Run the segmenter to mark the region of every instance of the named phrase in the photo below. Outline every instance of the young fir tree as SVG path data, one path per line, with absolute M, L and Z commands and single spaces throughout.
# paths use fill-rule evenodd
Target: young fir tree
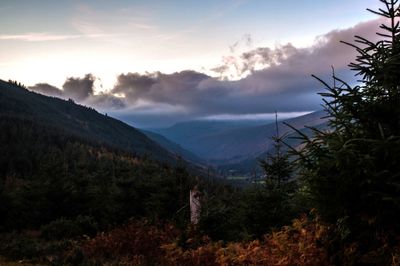
M 326 86 L 327 91 L 320 94 L 324 97 L 325 107 L 328 114 L 330 130 L 323 132 L 316 129 L 312 138 L 302 135 L 305 145 L 301 152 L 296 152 L 300 159 L 302 176 L 320 214 L 327 220 L 338 224 L 342 229 L 342 238 L 363 241 L 375 241 L 378 235 L 395 236 L 389 232 L 399 233 L 398 213 L 400 213 L 400 50 L 399 4 L 397 0 L 380 0 L 385 6 L 377 11 L 370 11 L 385 18 L 385 23 L 380 26 L 382 32 L 377 33 L 382 39 L 375 43 L 359 36 L 355 37 L 356 44 L 344 43 L 355 48 L 358 54 L 355 62 L 348 65 L 361 77 L 357 86 L 351 86 L 333 74 L 333 86 L 316 77 L 320 81 Z
M 245 216 L 247 220 L 247 230 L 250 235 L 259 237 L 270 231 L 271 228 L 278 228 L 289 223 L 295 216 L 293 200 L 296 184 L 295 180 L 293 180 L 293 169 L 292 164 L 289 160 L 289 155 L 283 149 L 282 141 L 286 136 L 280 136 L 278 128 L 277 117 L 276 118 L 276 136 L 272 138 L 274 142 L 273 151 L 267 154 L 266 159 L 260 161 L 260 165 L 264 172 L 265 177 L 263 184 L 251 187 L 246 191 L 244 201 L 248 206 L 245 211 Z
M 277 117 L 277 113 L 275 113 L 276 119 L 275 118 L 276 130 L 276 136 L 272 138 L 274 145 L 274 153 L 268 153 L 266 159 L 260 161 L 260 164 L 263 170 L 264 170 L 266 186 L 270 189 L 280 189 L 288 185 L 289 181 L 292 177 L 293 169 L 291 162 L 289 160 L 289 156 L 287 152 L 282 152 L 282 142 L 286 136 L 280 136 L 279 133 L 278 122 Z

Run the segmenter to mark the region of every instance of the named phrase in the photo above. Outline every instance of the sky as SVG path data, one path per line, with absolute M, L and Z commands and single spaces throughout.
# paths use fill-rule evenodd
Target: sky
M 352 41 L 356 33 L 373 39 L 380 23 L 376 16 L 366 11 L 366 7 L 376 9 L 381 6 L 377 0 L 349 0 L 321 1 L 309 0 L 289 1 L 267 0 L 156 0 L 152 1 L 104 0 L 93 1 L 73 0 L 65 1 L 43 0 L 1 0 L 0 8 L 0 79 L 18 80 L 33 90 L 49 95 L 72 99 L 81 104 L 88 105 L 139 127 L 167 126 L 180 121 L 205 118 L 224 119 L 267 117 L 274 111 L 294 115 L 320 109 L 321 99 L 316 93 L 321 91 L 321 85 L 310 77 L 312 73 L 328 79 L 333 65 L 337 73 L 350 80 L 355 79 L 346 66 L 356 56 L 353 50 L 340 44 L 339 40 Z

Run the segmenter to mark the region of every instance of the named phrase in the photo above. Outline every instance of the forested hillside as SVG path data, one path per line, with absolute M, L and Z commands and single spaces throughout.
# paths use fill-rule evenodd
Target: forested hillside
M 102 115 L 92 109 L 78 105 L 72 102 L 44 96 L 28 91 L 20 85 L 1 81 L 0 89 L 0 211 L 2 218 L 0 222 L 0 230 L 5 241 L 0 243 L 0 255 L 23 257 L 40 256 L 41 252 L 46 252 L 46 244 L 29 244 L 31 240 L 5 234 L 7 232 L 26 230 L 40 230 L 44 241 L 54 241 L 56 252 L 63 251 L 63 246 L 58 241 L 84 235 L 92 235 L 113 225 L 122 223 L 132 218 L 140 219 L 145 217 L 151 221 L 173 220 L 182 226 L 188 222 L 188 210 L 184 199 L 195 181 L 184 169 L 185 162 L 176 160 L 171 154 L 150 140 L 142 133 L 117 120 Z M 10 236 L 15 242 L 6 240 Z M 169 162 L 172 166 L 164 163 Z
M 157 156 L 170 155 L 137 131 L 116 120 L 104 117 L 96 112 L 72 103 L 46 97 L 28 92 L 24 89 L 11 84 L 3 83 L 1 88 L 0 141 L 0 174 L 1 178 L 0 189 L 2 203 L 0 207 L 3 214 L 0 228 L 4 230 L 39 227 L 52 221 L 62 218 L 74 219 L 80 215 L 91 217 L 100 227 L 132 217 L 146 216 L 161 219 L 163 215 L 169 216 L 185 204 L 180 201 L 171 199 L 189 191 L 189 174 L 183 173 L 184 179 L 177 179 L 182 171 L 147 158 L 138 157 L 135 152 L 137 146 L 140 151 L 161 151 Z M 153 197 L 163 197 L 161 190 L 170 189 L 169 202 Z M 167 204 L 171 207 L 158 209 L 147 205 L 163 205 Z M 121 149 L 122 143 L 131 143 Z M 82 130 L 78 131 L 80 123 L 82 124 Z M 104 120 L 110 121 L 111 126 L 107 124 Z M 53 107 L 52 100 L 58 104 Z M 165 214 L 158 213 L 162 209 Z M 146 197 L 151 203 L 146 203 Z M 121 137 L 130 133 L 126 138 Z M 167 185 L 170 181 L 175 184 Z
M 130 126 L 120 121 L 102 114 L 91 108 L 76 104 L 71 100 L 67 101 L 53 97 L 49 97 L 29 91 L 23 87 L 16 84 L 7 82 L 0 80 L 0 114 L 2 118 L 9 118 L 17 123 L 20 121 L 29 121 L 44 128 L 77 137 L 91 143 L 104 145 L 140 155 L 141 156 L 146 155 L 158 160 L 173 162 L 175 158 L 156 143 L 147 138 L 144 134 Z

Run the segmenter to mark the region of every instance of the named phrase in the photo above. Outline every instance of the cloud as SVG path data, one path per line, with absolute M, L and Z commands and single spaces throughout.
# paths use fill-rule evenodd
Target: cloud
M 140 34 L 151 33 L 158 32 L 158 26 L 153 22 L 151 18 L 154 17 L 154 11 L 145 9 L 138 6 L 134 8 L 126 8 L 106 11 L 98 9 L 93 5 L 86 3 L 87 4 L 80 3 L 75 6 L 75 11 L 70 21 L 70 25 L 85 36 L 107 36 L 115 38 L 132 34 L 132 32 L 140 32 Z
M 108 111 L 119 110 L 127 107 L 125 103 L 125 99 L 122 99 L 112 94 L 103 92 L 99 94 L 94 94 L 94 84 L 97 78 L 91 74 L 86 74 L 83 78 L 75 77 L 71 77 L 67 78 L 63 86 L 63 90 L 56 87 L 46 83 L 39 83 L 33 86 L 28 87 L 30 90 L 46 95 L 59 97 L 65 99 L 72 99 L 78 103 L 87 105 L 92 106 L 101 110 L 102 111 Z
M 248 48 L 252 46 L 253 40 L 251 35 L 249 34 L 244 34 L 239 41 L 237 41 L 233 44 L 229 46 L 229 49 L 231 53 L 235 53 L 239 46 L 243 44 Z
M 335 67 L 337 74 L 350 82 L 355 82 L 354 74 L 348 70 L 347 64 L 354 60 L 356 55 L 354 49 L 339 42 L 342 40 L 351 42 L 356 34 L 375 40 L 375 34 L 373 29 L 377 27 L 379 21 L 375 20 L 359 24 L 349 29 L 331 31 L 324 35 L 317 37 L 313 46 L 306 48 L 298 48 L 289 43 L 272 48 L 266 47 L 260 47 L 241 54 L 236 57 L 224 58 L 223 64 L 214 69 L 222 74 L 233 67 L 241 74 L 247 74 L 246 76 L 237 80 L 218 79 L 204 74 L 192 71 L 185 71 L 171 74 L 155 73 L 140 74 L 136 73 L 121 74 L 118 78 L 112 93 L 123 95 L 130 106 L 136 106 L 141 101 L 154 106 L 163 105 L 178 106 L 186 114 L 191 114 L 196 117 L 211 115 L 250 114 L 270 113 L 276 110 L 283 112 L 292 112 L 316 110 L 320 108 L 321 100 L 317 93 L 322 91 L 322 85 L 312 78 L 310 74 L 315 74 L 323 78 L 329 78 L 331 74 L 331 64 Z M 166 114 L 169 110 L 165 110 L 160 116 Z
M 112 91 L 115 94 L 123 94 L 129 103 L 134 104 L 139 100 L 154 103 L 160 103 L 176 105 L 182 105 L 188 107 L 196 101 L 206 93 L 208 94 L 209 90 L 206 91 L 199 88 L 200 82 L 212 78 L 204 74 L 193 71 L 183 71 L 171 74 L 164 74 L 159 72 L 142 75 L 137 73 L 122 74 L 118 76 L 116 85 Z
M 64 93 L 63 91 L 56 87 L 46 83 L 37 83 L 36 85 L 32 86 L 29 87 L 30 90 L 35 91 L 39 93 L 51 96 L 63 97 Z
M 171 124 L 176 122 L 213 116 L 232 117 L 236 116 L 241 118 L 255 115 L 261 118 L 260 114 L 270 113 L 275 111 L 286 112 L 310 111 L 318 109 L 321 99 L 314 91 L 305 88 L 310 86 L 316 87 L 311 78 L 307 77 L 309 81 L 301 81 L 295 75 L 296 81 L 285 73 L 280 73 L 280 80 L 270 84 L 280 85 L 279 89 L 262 85 L 267 83 L 264 73 L 256 73 L 261 76 L 253 75 L 241 80 L 235 81 L 220 80 L 195 71 L 185 71 L 172 74 L 152 73 L 142 75 L 135 73 L 121 74 L 114 88 L 111 93 L 117 95 L 123 95 L 126 107 L 115 111 L 113 115 L 139 126 L 159 126 Z M 298 85 L 297 89 L 290 88 L 294 83 Z M 284 82 L 284 77 L 292 80 Z M 273 77 L 279 73 L 273 73 L 271 77 Z
M 127 107 L 124 100 L 113 95 L 105 93 L 101 93 L 97 95 L 91 95 L 82 102 L 83 103 L 97 108 L 103 111 L 112 111 L 119 110 L 123 109 Z
M 358 24 L 351 28 L 339 30 L 334 30 L 326 34 L 317 37 L 312 47 L 298 48 L 290 43 L 279 45 L 273 48 L 267 47 L 260 47 L 237 55 L 231 46 L 231 54 L 222 58 L 221 64 L 211 69 L 215 73 L 222 79 L 231 78 L 242 78 L 252 74 L 257 71 L 268 72 L 273 72 L 279 69 L 283 70 L 288 73 L 296 71 L 299 72 L 306 72 L 316 74 L 320 73 L 321 67 L 326 71 L 326 68 L 332 65 L 339 69 L 345 68 L 350 61 L 355 59 L 356 53 L 354 49 L 350 47 L 340 43 L 340 41 L 352 42 L 355 35 L 363 36 L 372 41 L 376 41 L 378 37 L 373 29 L 377 29 L 379 24 L 385 22 L 381 19 L 378 19 Z
M 27 33 L 25 34 L 4 35 L 0 35 L 0 40 L 10 40 L 25 41 L 32 42 L 51 41 L 58 41 L 70 39 L 74 39 L 82 37 L 82 35 L 62 35 L 46 33 Z
M 61 41 L 73 39 L 84 38 L 95 38 L 108 37 L 112 35 L 102 34 L 84 34 L 86 35 L 81 34 L 69 35 L 55 34 L 43 32 L 34 32 L 32 33 L 19 34 L 7 35 L 0 35 L 0 40 L 13 41 L 39 42 L 54 41 Z
M 335 67 L 336 75 L 354 84 L 356 79 L 353 72 L 349 71 L 348 64 L 355 59 L 356 53 L 353 48 L 339 42 L 340 40 L 351 42 L 356 34 L 373 41 L 377 40 L 375 32 L 382 20 L 374 20 L 358 24 L 351 28 L 332 31 L 328 33 L 317 37 L 313 45 L 305 48 L 299 48 L 289 43 L 272 47 L 259 47 L 236 55 L 232 54 L 224 58 L 221 64 L 212 70 L 219 75 L 215 77 L 190 70 L 169 74 L 157 72 L 141 74 L 137 73 L 125 73 L 118 76 L 114 87 L 109 92 L 94 96 L 93 90 L 95 77 L 89 74 L 82 78 L 68 78 L 63 87 L 63 95 L 104 110 L 117 117 L 135 125 L 144 126 L 158 126 L 170 124 L 180 121 L 208 117 L 242 117 L 261 116 L 275 111 L 282 112 L 301 112 L 317 110 L 321 108 L 321 98 L 317 93 L 323 91 L 323 85 L 311 77 L 312 73 L 328 81 L 331 79 L 331 66 Z M 232 72 L 232 68 L 240 77 L 234 80 L 226 79 Z M 251 38 L 248 34 L 242 40 L 251 46 Z M 36 86 L 47 92 L 56 91 L 40 86 Z
M 84 78 L 76 78 L 72 77 L 68 78 L 67 79 L 63 85 L 63 88 L 64 94 L 70 97 L 75 100 L 80 101 L 87 99 L 89 96 L 93 95 L 94 89 L 94 83 L 96 78 L 91 74 L 86 74 Z
M 246 120 L 259 120 L 274 121 L 277 114 L 273 113 L 263 113 L 261 114 L 241 114 L 235 115 L 227 114 L 217 115 L 213 115 L 203 118 L 206 120 L 214 120 L 218 121 L 219 120 L 225 121 Z M 304 115 L 311 113 L 306 111 L 304 112 L 294 112 L 280 113 L 279 112 L 278 117 L 280 120 L 287 119 Z

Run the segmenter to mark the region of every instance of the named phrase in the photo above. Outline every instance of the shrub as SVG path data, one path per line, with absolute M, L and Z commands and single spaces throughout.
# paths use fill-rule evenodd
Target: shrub
M 146 221 L 133 221 L 123 226 L 115 229 L 107 233 L 99 233 L 96 237 L 85 242 L 82 247 L 82 251 L 86 259 L 91 263 L 104 263 L 118 259 L 118 261 L 135 262 L 134 265 L 151 265 L 160 260 L 163 255 L 163 251 L 161 247 L 164 243 L 170 243 L 175 241 L 178 236 L 178 232 L 173 225 L 166 225 L 162 227 L 151 225 Z
M 74 220 L 67 219 L 63 218 L 58 219 L 46 225 L 41 228 L 42 232 L 41 236 L 48 240 L 67 239 L 79 236 L 86 234 L 92 236 L 96 234 L 98 227 L 96 221 L 92 217 L 88 216 L 82 216 L 80 215 Z
M 185 250 L 174 243 L 162 246 L 165 252 L 164 265 L 268 265 L 329 265 L 329 259 L 325 245 L 329 238 L 330 228 L 320 222 L 318 218 L 312 220 L 304 216 L 299 219 L 294 220 L 291 226 L 286 226 L 279 230 L 265 236 L 263 240 L 256 240 L 249 242 L 231 242 L 225 245 L 222 241 L 216 242 L 205 241 L 202 245 L 196 248 Z

